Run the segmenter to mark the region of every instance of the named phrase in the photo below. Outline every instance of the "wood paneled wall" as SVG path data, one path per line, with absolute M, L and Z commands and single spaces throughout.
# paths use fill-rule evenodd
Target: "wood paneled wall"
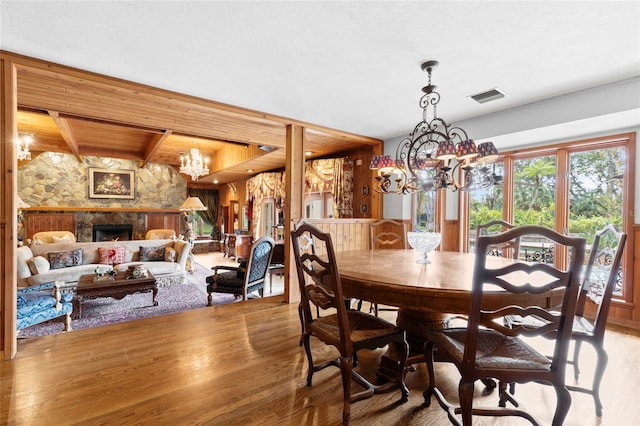
M 68 231 L 76 235 L 76 217 L 75 213 L 44 213 L 30 212 L 23 217 L 25 217 L 26 239 L 32 239 L 35 233 L 47 231 Z
M 317 227 L 321 230 L 330 234 L 333 242 L 335 252 L 354 250 L 366 250 L 370 249 L 370 224 L 376 221 L 372 219 L 306 219 L 306 221 Z

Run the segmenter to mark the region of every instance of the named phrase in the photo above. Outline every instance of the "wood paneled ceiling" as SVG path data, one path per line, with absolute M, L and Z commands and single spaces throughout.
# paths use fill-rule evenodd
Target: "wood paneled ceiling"
M 163 163 L 178 167 L 181 155 L 196 146 L 209 160 L 211 175 L 199 178 L 199 182 L 215 182 L 223 183 L 246 179 L 250 174 L 285 168 L 286 126 L 292 124 L 305 127 L 305 150 L 312 152 L 311 158 L 325 157 L 337 153 L 369 147 L 382 147 L 380 140 L 316 126 L 312 124 L 172 92 L 8 53 L 2 51 L 3 57 L 10 57 L 16 65 L 17 75 L 18 133 L 31 133 L 35 140 L 29 145 L 33 155 L 47 151 L 73 154 L 80 163 L 85 155 L 119 158 L 139 161 L 142 168 L 148 162 Z M 259 147 L 272 147 L 271 151 Z

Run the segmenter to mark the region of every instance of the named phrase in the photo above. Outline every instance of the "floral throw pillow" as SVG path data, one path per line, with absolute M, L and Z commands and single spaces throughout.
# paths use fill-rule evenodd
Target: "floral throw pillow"
M 83 253 L 83 249 L 80 248 L 75 250 L 70 251 L 58 252 L 51 252 L 47 253 L 47 254 L 51 269 L 57 269 L 74 266 L 82 265 Z
M 108 247 L 98 248 L 99 260 L 100 264 L 115 265 L 125 263 L 126 247 L 122 246 L 118 246 L 116 247 Z
M 165 250 L 165 246 L 150 247 L 146 247 L 140 246 L 139 249 L 140 261 L 164 261 Z

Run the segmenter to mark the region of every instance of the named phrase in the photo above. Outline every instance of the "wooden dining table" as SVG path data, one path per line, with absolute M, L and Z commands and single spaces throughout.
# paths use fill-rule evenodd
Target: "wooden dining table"
M 471 294 L 475 255 L 471 253 L 436 251 L 429 253 L 430 264 L 417 264 L 418 253 L 411 249 L 397 250 L 368 250 L 336 252 L 336 259 L 345 297 L 364 300 L 380 304 L 398 307 L 397 325 L 407 331 L 407 338 L 417 361 L 422 355 L 422 346 L 430 330 L 446 328 L 450 319 L 457 314 L 468 315 L 471 307 Z M 511 303 L 525 302 L 519 297 L 526 298 L 526 303 L 549 307 L 561 303 L 561 293 L 533 295 L 529 294 L 515 297 L 500 290 L 485 292 L 483 296 L 483 308 L 488 309 L 504 304 L 507 297 Z M 487 255 L 486 264 L 490 267 L 502 267 L 517 261 L 513 259 Z M 388 369 L 392 371 L 396 363 L 391 360 L 395 357 L 391 354 L 383 359 L 380 367 L 384 370 L 387 362 Z M 386 375 L 395 374 L 389 370 Z

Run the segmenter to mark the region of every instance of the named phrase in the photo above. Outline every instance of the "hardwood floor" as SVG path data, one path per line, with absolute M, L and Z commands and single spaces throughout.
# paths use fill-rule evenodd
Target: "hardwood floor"
M 209 307 L 136 321 L 36 338 L 19 340 L 17 358 L 0 363 L 0 425 L 86 425 L 105 424 L 202 425 L 338 425 L 341 419 L 341 382 L 338 369 L 328 369 L 315 374 L 312 388 L 305 385 L 307 363 L 303 348 L 299 346 L 300 328 L 296 304 L 284 305 L 277 296 L 233 304 Z M 638 357 L 640 350 L 640 334 L 626 330 L 609 330 L 605 340 L 610 359 L 602 387 L 604 411 L 602 419 L 596 418 L 591 397 L 575 393 L 566 425 L 640 425 Z M 407 381 L 411 394 L 409 402 L 399 406 L 400 392 L 385 393 L 352 405 L 352 425 L 434 425 L 449 424 L 445 413 L 434 400 L 430 408 L 424 408 L 422 394 L 426 380 L 424 365 L 419 365 L 417 371 L 408 374 Z M 516 395 L 544 425 L 550 423 L 555 403 L 554 389 L 541 385 L 518 385 Z M 447 396 L 455 395 L 458 377 L 451 365 L 438 365 L 437 379 Z M 359 368 L 367 374 L 374 372 L 381 351 L 359 355 Z M 585 346 L 583 350 L 581 381 L 590 382 L 593 351 Z M 477 425 L 506 425 L 529 424 L 521 419 L 477 418 Z M 496 403 L 497 395 L 482 396 L 483 385 L 477 384 L 477 395 L 488 404 Z M 315 343 L 316 356 L 327 356 L 334 353 Z

